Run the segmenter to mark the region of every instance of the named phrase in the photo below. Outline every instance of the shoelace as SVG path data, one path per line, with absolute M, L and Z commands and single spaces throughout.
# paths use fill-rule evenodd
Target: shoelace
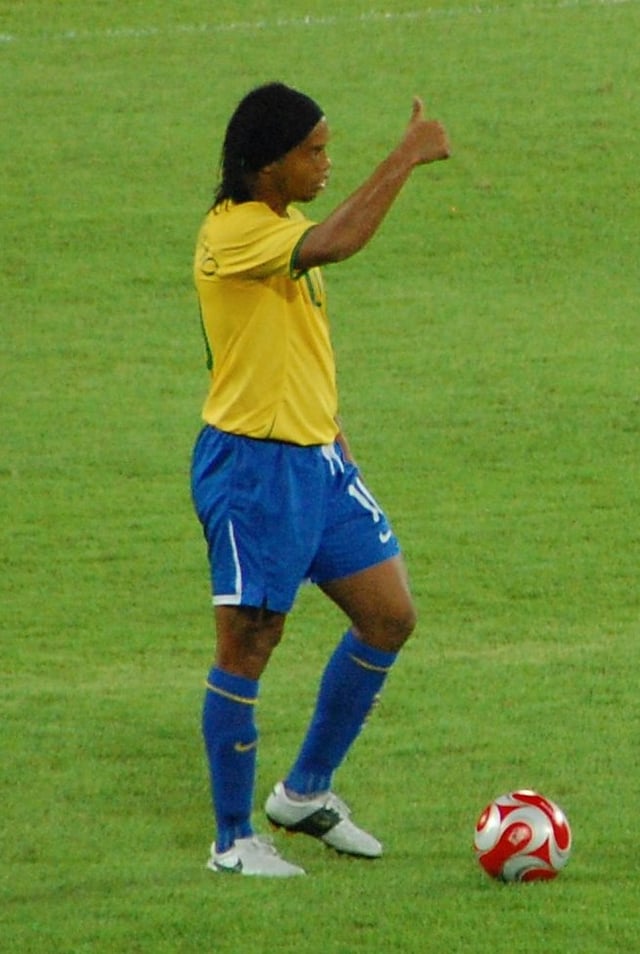
M 343 800 L 332 792 L 329 793 L 325 802 L 325 807 L 332 809 L 337 810 L 339 814 L 348 819 L 350 816 L 351 812 L 349 808 Z
M 266 854 L 277 855 L 278 853 L 272 839 L 268 836 L 263 836 L 253 835 L 250 842 L 259 850 L 264 852 Z

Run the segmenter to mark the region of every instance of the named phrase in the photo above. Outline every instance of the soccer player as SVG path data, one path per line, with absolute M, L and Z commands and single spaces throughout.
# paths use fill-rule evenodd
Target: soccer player
M 415 167 L 449 157 L 448 139 L 440 123 L 425 118 L 421 100 L 415 97 L 409 122 L 400 141 L 359 188 L 320 223 L 309 221 L 293 203 L 309 203 L 327 186 L 331 165 L 328 155 L 329 128 L 322 110 L 309 96 L 278 82 L 252 89 L 237 106 L 228 124 L 222 150 L 221 177 L 213 204 L 198 235 L 194 269 L 210 372 L 210 385 L 192 461 L 192 494 L 206 540 L 211 570 L 216 635 L 215 658 L 207 680 L 202 726 L 210 770 L 216 833 L 208 865 L 213 871 L 272 876 L 298 876 L 305 871 L 281 857 L 269 840 L 256 836 L 251 823 L 258 737 L 255 714 L 260 678 L 280 638 L 300 584 L 310 579 L 344 612 L 349 624 L 326 665 L 308 730 L 285 778 L 276 784 L 265 805 L 266 815 L 276 827 L 313 836 L 338 851 L 372 859 L 382 854 L 380 841 L 354 824 L 346 804 L 332 792 L 333 775 L 355 740 L 401 648 L 415 626 L 415 612 L 399 545 L 384 513 L 364 483 L 339 426 L 334 363 L 320 266 L 345 260 L 366 246 Z

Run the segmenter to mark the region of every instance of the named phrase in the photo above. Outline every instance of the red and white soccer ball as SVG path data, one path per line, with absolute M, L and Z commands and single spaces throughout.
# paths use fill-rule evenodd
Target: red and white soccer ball
M 530 790 L 521 790 L 500 796 L 485 807 L 476 824 L 474 844 L 477 859 L 482 867 L 491 877 L 506 882 L 525 882 L 554 878 L 567 863 L 571 853 L 572 835 L 567 817 L 556 804 L 542 795 Z

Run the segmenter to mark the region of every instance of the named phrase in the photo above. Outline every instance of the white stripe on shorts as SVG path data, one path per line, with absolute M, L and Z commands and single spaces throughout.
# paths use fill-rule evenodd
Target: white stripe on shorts
M 235 592 L 227 594 L 214 594 L 213 599 L 213 605 L 240 605 L 242 598 L 242 572 L 238 555 L 234 529 L 232 519 L 228 520 L 228 531 L 230 544 L 236 573 L 235 580 Z

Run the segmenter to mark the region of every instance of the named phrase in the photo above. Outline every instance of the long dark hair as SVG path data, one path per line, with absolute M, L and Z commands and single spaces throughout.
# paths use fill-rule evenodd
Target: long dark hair
M 228 124 L 223 144 L 220 163 L 220 180 L 215 192 L 213 204 L 214 208 L 229 199 L 237 203 L 250 201 L 252 197 L 252 182 L 258 171 L 284 155 L 303 140 L 323 116 L 323 112 L 316 102 L 305 94 L 278 82 L 273 82 L 255 88 L 244 97 L 236 108 Z

